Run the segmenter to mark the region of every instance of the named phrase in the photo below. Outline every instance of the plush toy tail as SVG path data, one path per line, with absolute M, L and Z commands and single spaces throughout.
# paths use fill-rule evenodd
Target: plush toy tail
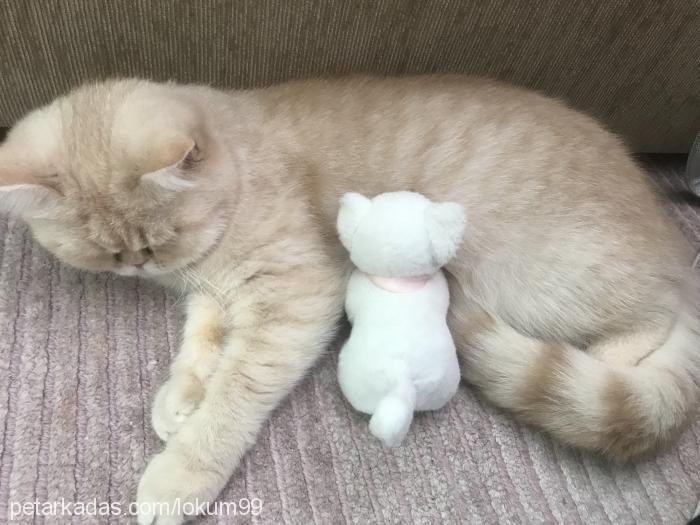
M 412 421 L 416 395 L 415 388 L 406 375 L 397 384 L 378 404 L 370 420 L 369 427 L 371 433 L 381 440 L 387 446 L 395 446 L 401 443 L 407 433 Z

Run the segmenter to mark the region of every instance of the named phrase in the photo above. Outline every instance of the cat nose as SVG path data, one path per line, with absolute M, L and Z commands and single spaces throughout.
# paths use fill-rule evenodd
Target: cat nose
M 148 247 L 147 247 L 138 251 L 125 250 L 116 254 L 115 255 L 115 260 L 123 264 L 133 266 L 137 268 L 142 268 L 146 262 L 150 260 L 153 254 L 152 250 Z

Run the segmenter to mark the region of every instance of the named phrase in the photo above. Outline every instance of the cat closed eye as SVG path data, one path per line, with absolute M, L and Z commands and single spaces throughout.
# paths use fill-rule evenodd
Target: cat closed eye
M 37 175 L 36 179 L 39 183 L 56 191 L 62 194 L 59 174 L 56 172 L 53 173 L 43 174 Z

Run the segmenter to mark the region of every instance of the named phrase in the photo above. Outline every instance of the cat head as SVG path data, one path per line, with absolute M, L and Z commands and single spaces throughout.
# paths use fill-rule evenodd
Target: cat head
M 84 86 L 40 109 L 33 111 L 15 125 L 0 148 L 0 211 L 19 216 L 27 222 L 39 243 L 71 266 L 92 271 L 111 271 L 124 275 L 159 275 L 184 267 L 202 256 L 217 242 L 226 224 L 226 192 L 222 192 L 220 170 L 224 155 L 213 139 L 203 112 L 173 86 L 128 79 Z
M 403 191 L 381 194 L 371 199 L 357 193 L 347 193 L 341 198 L 337 227 L 341 241 L 350 254 L 351 261 L 362 271 L 386 277 L 412 277 L 434 273 L 454 256 L 462 240 L 466 224 L 466 216 L 462 206 L 454 203 L 436 203 L 417 193 Z

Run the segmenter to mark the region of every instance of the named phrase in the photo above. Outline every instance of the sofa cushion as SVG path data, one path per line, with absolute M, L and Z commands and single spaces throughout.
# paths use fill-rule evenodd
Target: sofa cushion
M 9 125 L 25 112 L 86 80 L 116 76 L 139 76 L 157 79 L 207 83 L 222 87 L 262 86 L 292 78 L 365 72 L 384 74 L 453 72 L 495 77 L 546 92 L 604 120 L 614 130 L 622 134 L 635 150 L 651 152 L 687 152 L 700 122 L 700 11 L 697 0 L 606 2 L 585 0 L 530 2 L 459 0 L 326 0 L 319 2 L 282 2 L 270 0 L 147 2 L 136 0 L 63 0 L 59 1 L 27 0 L 3 3 L 0 12 L 0 126 Z

